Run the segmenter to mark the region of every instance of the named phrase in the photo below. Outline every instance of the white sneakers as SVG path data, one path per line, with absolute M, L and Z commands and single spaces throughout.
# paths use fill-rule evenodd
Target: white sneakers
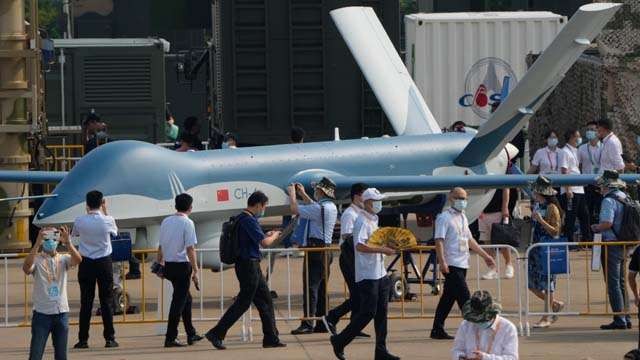
M 495 269 L 491 269 L 481 277 L 484 280 L 494 280 L 498 278 L 498 274 L 496 270 Z M 503 276 L 507 279 L 510 279 L 514 278 L 515 274 L 515 270 L 513 266 L 511 265 L 507 265 L 505 271 L 505 275 Z

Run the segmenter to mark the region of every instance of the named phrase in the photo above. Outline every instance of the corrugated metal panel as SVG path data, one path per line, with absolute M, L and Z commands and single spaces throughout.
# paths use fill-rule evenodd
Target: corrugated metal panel
M 119 102 L 124 103 L 147 103 L 152 101 L 151 70 L 151 58 L 146 56 L 132 56 L 94 57 L 90 56 L 83 59 L 83 85 L 85 101 L 94 104 Z
M 566 18 L 549 12 L 495 12 L 491 13 L 460 13 L 414 14 L 405 17 L 407 36 L 407 49 L 406 64 L 436 119 L 442 127 L 447 127 L 456 121 L 461 120 L 470 125 L 481 125 L 489 115 L 491 103 L 498 99 L 505 75 L 511 78 L 509 88 L 513 90 L 517 79 L 521 79 L 527 69 L 525 59 L 527 53 L 539 53 L 547 47 L 566 22 Z M 494 99 L 486 101 L 485 95 Z

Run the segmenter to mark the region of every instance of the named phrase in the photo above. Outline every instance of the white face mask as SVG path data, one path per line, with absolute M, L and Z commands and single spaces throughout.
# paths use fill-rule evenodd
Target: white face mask
M 456 199 L 454 202 L 453 207 L 457 210 L 461 212 L 465 210 L 467 207 L 468 203 L 466 199 Z
M 375 214 L 377 214 L 381 212 L 382 210 L 382 201 L 373 201 L 372 204 L 372 209 Z
M 551 137 L 547 139 L 547 143 L 549 147 L 553 147 L 557 146 L 558 142 L 558 139 L 553 137 Z
M 583 140 L 582 139 L 581 137 L 578 137 L 576 141 L 576 146 L 577 146 L 581 145 Z
M 591 140 L 593 140 L 597 138 L 597 134 L 595 130 L 587 130 L 585 134 L 586 138 L 590 141 Z

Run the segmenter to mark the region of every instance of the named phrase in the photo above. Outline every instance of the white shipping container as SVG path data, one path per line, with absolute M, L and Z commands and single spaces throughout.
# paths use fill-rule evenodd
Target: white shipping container
M 492 104 L 499 101 L 505 90 L 512 90 L 527 70 L 526 55 L 530 53 L 540 53 L 548 46 L 567 21 L 566 17 L 548 12 L 486 12 L 482 13 L 419 13 L 405 16 L 406 40 L 406 65 L 439 125 L 444 128 L 459 120 L 474 126 L 482 125 L 489 116 Z

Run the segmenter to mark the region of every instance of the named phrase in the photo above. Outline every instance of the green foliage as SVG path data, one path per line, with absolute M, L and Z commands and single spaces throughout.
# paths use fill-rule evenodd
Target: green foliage
M 408 14 L 417 13 L 418 11 L 418 7 L 417 0 L 401 0 L 399 1 L 400 5 L 400 14 Z
M 63 30 L 60 27 L 60 23 L 59 19 L 62 15 L 62 4 L 60 0 L 38 0 L 38 14 L 39 26 L 47 31 L 50 38 L 61 38 L 63 34 Z

